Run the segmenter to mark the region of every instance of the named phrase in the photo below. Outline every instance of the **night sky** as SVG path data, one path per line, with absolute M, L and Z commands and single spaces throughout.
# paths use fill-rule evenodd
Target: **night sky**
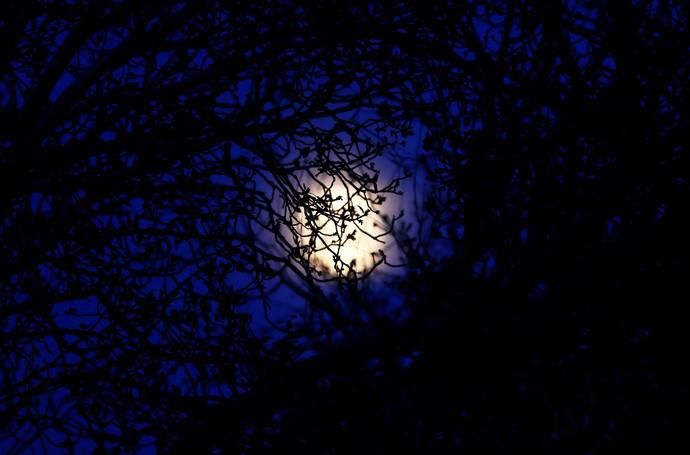
M 5 0 L 0 9 L 0 453 L 317 453 L 681 453 L 687 446 L 689 388 L 687 328 L 683 318 L 690 267 L 690 149 L 690 4 L 684 1 L 582 0 L 462 0 L 442 2 L 163 0 L 159 1 Z

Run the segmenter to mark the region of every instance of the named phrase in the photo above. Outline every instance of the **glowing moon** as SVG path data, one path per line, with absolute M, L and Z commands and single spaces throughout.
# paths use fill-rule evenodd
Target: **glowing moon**
M 384 249 L 387 232 L 382 225 L 381 215 L 375 212 L 386 213 L 386 204 L 372 204 L 370 200 L 376 197 L 361 190 L 359 191 L 337 179 L 329 185 L 312 185 L 309 190 L 315 204 L 306 206 L 298 216 L 302 229 L 300 243 L 309 246 L 308 260 L 315 269 L 328 277 L 354 277 L 370 271 L 381 258 L 379 251 Z

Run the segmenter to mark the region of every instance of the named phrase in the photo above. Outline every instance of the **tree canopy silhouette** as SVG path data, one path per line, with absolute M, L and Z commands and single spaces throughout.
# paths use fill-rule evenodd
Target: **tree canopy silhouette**
M 689 10 L 686 2 L 465 0 L 438 3 L 181 1 L 121 2 L 7 2 L 0 6 L 0 116 L 0 316 L 1 320 L 0 435 L 2 451 L 98 449 L 131 452 L 150 445 L 163 452 L 208 451 L 251 453 L 270 448 L 299 453 L 410 452 L 457 448 L 504 451 L 567 450 L 589 453 L 681 443 L 687 420 L 688 377 L 680 360 L 687 356 L 680 313 L 688 271 L 688 149 Z M 386 214 L 381 234 L 395 238 L 407 268 L 378 290 L 368 285 L 375 267 L 397 264 L 384 250 L 372 251 L 372 268 L 360 270 L 340 253 L 355 236 L 373 235 L 360 223 L 367 214 L 379 212 L 386 197 L 401 193 L 401 178 L 383 179 L 380 158 L 385 156 L 426 187 L 402 195 L 418 199 L 413 215 Z M 306 312 L 274 325 L 275 336 L 263 337 L 252 328 L 250 305 L 274 306 L 276 294 L 306 303 Z M 322 251 L 333 253 L 333 269 L 327 273 L 313 258 Z M 348 187 L 337 205 L 336 184 Z

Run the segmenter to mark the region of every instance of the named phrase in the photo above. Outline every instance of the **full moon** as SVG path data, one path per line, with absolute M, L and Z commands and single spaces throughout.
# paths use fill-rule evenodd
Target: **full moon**
M 300 245 L 309 245 L 307 257 L 310 263 L 318 272 L 327 277 L 341 277 L 350 278 L 359 276 L 371 270 L 382 257 L 380 251 L 384 250 L 388 235 L 381 214 L 386 213 L 387 204 L 380 200 L 378 204 L 371 203 L 378 197 L 362 189 L 357 189 L 338 179 L 334 179 L 329 184 L 317 183 L 309 187 L 311 204 L 306 205 L 297 217 L 301 226 Z

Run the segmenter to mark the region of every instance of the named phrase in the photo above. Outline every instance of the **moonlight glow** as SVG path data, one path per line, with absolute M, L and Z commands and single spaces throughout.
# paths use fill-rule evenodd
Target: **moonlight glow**
M 328 276 L 354 277 L 367 272 L 382 258 L 381 251 L 385 249 L 385 244 L 388 237 L 381 214 L 386 213 L 389 208 L 385 202 L 373 205 L 372 200 L 377 198 L 362 190 L 358 191 L 339 180 L 334 180 L 331 185 L 313 185 L 310 189 L 310 194 L 316 203 L 309 205 L 299 213 L 297 218 L 302 226 L 302 236 L 299 243 L 308 246 L 308 260 L 316 270 Z

